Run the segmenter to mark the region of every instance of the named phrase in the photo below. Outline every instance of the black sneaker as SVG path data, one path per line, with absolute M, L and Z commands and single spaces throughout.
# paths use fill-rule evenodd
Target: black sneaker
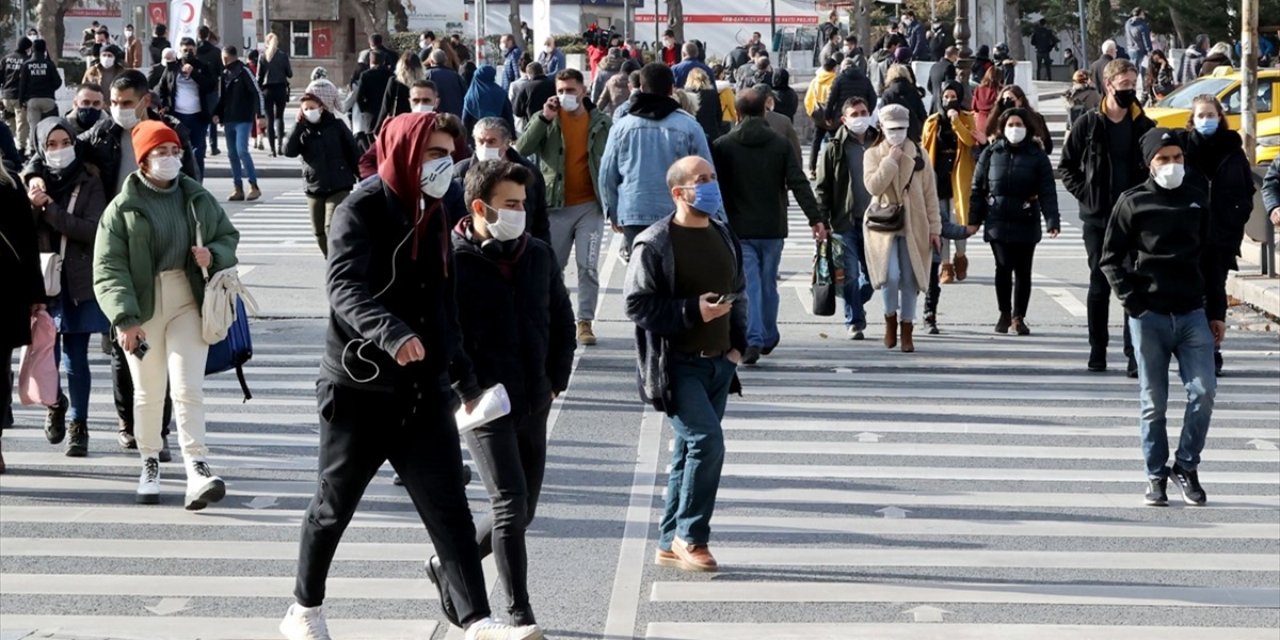
M 47 440 L 51 444 L 59 444 L 64 440 L 66 433 L 66 416 L 69 406 L 69 401 L 65 395 L 60 394 L 56 405 L 48 408 L 44 428 Z
M 424 568 L 430 580 L 437 589 L 441 605 L 446 619 L 455 626 L 461 627 L 456 608 L 450 596 L 446 579 L 437 556 L 432 556 L 425 564 Z
M 749 366 L 755 365 L 759 360 L 761 355 L 761 351 L 760 347 L 752 346 L 748 346 L 741 359 L 741 364 Z
M 1133 379 L 1138 379 L 1138 366 L 1135 357 L 1132 355 L 1128 355 L 1126 373 L 1127 377 Z
M 1159 479 L 1149 479 L 1149 487 L 1145 497 L 1145 504 L 1149 506 L 1159 506 L 1163 507 L 1168 505 L 1167 488 L 1167 478 L 1161 478 Z
M 1198 479 L 1198 472 L 1194 470 L 1186 470 L 1175 463 L 1172 468 L 1171 475 L 1181 491 L 1186 504 L 1193 506 L 1204 506 L 1207 502 L 1207 495 L 1201 486 Z
M 780 339 L 776 341 L 771 345 L 766 346 L 761 349 L 761 355 L 767 356 L 771 354 L 777 347 L 780 343 Z
M 1087 368 L 1091 372 L 1103 372 L 1107 371 L 1106 352 L 1105 348 L 1099 349 L 1091 348 Z
M 926 314 L 924 318 L 924 322 L 927 328 L 927 333 L 930 335 L 939 335 L 940 331 L 937 325 L 935 314 Z
M 68 430 L 69 436 L 67 447 L 65 453 L 66 457 L 83 457 L 87 456 L 88 443 L 89 437 L 86 424 L 82 421 L 72 421 L 69 426 Z
M 1224 364 L 1224 360 L 1221 352 L 1216 350 L 1214 354 L 1215 368 L 1215 375 L 1220 378 L 1223 374 Z
M 158 460 L 163 463 L 167 463 L 172 461 L 172 456 L 170 447 L 168 441 L 167 436 L 163 436 L 163 444 L 162 448 L 158 454 Z
M 994 329 L 996 333 L 1003 334 L 1008 334 L 1012 321 L 1010 314 L 1002 312 L 999 317 Z

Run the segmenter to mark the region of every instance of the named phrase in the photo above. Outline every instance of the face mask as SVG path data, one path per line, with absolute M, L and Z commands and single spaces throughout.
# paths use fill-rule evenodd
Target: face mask
M 571 94 L 565 94 L 560 96 L 559 96 L 561 107 L 568 111 L 576 111 L 579 106 L 579 99 L 577 95 Z
M 181 170 L 181 158 L 174 156 L 168 156 L 166 157 L 153 157 L 149 159 L 148 164 L 149 176 L 161 181 L 168 181 L 177 178 Z
M 412 112 L 417 113 L 431 113 L 435 111 L 435 106 L 431 104 L 416 104 L 412 106 Z
M 1016 100 L 1009 98 L 1001 99 L 999 103 L 1002 109 L 1011 109 L 1016 107 Z
M 91 126 L 97 122 L 101 115 L 101 109 L 90 107 L 82 107 L 77 109 L 77 119 L 82 125 Z
M 101 56 L 99 60 L 101 66 L 105 69 L 109 69 L 114 66 L 115 60 L 113 56 Z
M 897 129 L 895 130 L 888 130 L 884 132 L 885 137 L 888 143 L 892 146 L 900 146 L 907 140 L 907 129 Z
M 555 48 L 553 45 L 546 45 L 548 46 L 544 46 L 544 52 L 548 53 L 549 54 L 553 52 Z
M 424 40 L 420 40 L 419 43 L 419 48 L 421 49 L 427 49 L 430 43 L 428 41 Z
M 1137 102 L 1137 94 L 1136 90 L 1130 89 L 1125 90 L 1117 90 L 1114 92 L 1114 96 L 1117 103 L 1121 108 L 1128 108 Z
M 117 106 L 111 106 L 111 114 L 114 121 L 126 130 L 131 130 L 139 122 L 139 118 L 135 110 L 131 109 L 127 110 Z
M 714 181 L 688 186 L 682 188 L 694 190 L 694 199 L 690 206 L 699 213 L 709 216 L 718 211 L 722 205 L 722 196 L 718 182 Z
M 134 31 L 131 29 L 126 29 L 123 34 L 127 37 L 131 37 L 134 35 Z
M 870 126 L 870 117 L 852 117 L 847 120 L 845 124 L 848 130 L 855 134 L 860 135 L 866 132 Z
M 1019 144 L 1025 140 L 1027 132 L 1026 127 L 1014 126 L 1007 126 L 1004 130 L 1005 137 L 1011 144 Z
M 309 122 L 314 124 L 320 121 L 322 113 L 322 109 L 307 109 L 303 111 L 304 118 Z
M 960 106 L 961 106 L 959 100 L 948 100 L 942 104 L 943 111 L 955 110 L 959 110 Z
M 496 147 L 480 146 L 476 148 L 476 156 L 479 161 L 493 161 L 501 159 L 502 155 L 502 150 Z
M 1214 134 L 1219 128 L 1220 121 L 1217 117 L 1207 118 L 1200 118 L 1198 117 L 1194 119 L 1194 127 L 1197 132 L 1204 136 L 1209 136 Z
M 1182 164 L 1174 163 L 1161 166 L 1156 168 L 1153 173 L 1153 177 L 1156 183 L 1161 187 L 1165 189 L 1171 190 L 1179 188 L 1183 182 L 1185 175 L 1185 166 Z
M 450 185 L 453 161 L 451 156 L 445 156 L 438 159 L 426 162 L 422 165 L 420 182 L 423 193 L 430 198 L 439 199 L 446 194 Z
M 46 150 L 45 155 L 46 165 L 51 169 L 55 170 L 60 170 L 69 166 L 74 162 L 76 155 L 74 145 L 60 149 L 54 150 Z
M 664 39 L 663 43 L 665 44 L 663 45 L 669 48 L 674 46 L 674 40 L 668 39 Z
M 519 237 L 524 233 L 526 224 L 526 212 L 522 209 L 496 209 L 486 204 L 485 206 L 497 215 L 497 221 L 486 221 L 486 228 L 489 234 L 495 239 L 502 242 L 513 240 Z

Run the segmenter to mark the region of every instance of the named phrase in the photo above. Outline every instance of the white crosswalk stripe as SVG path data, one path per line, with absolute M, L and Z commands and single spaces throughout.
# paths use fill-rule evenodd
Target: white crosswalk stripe
M 311 226 L 307 198 L 301 190 L 287 192 L 245 207 L 231 217 L 232 222 L 240 233 L 238 256 L 244 259 L 274 257 L 315 256 L 319 261 L 322 257 Z

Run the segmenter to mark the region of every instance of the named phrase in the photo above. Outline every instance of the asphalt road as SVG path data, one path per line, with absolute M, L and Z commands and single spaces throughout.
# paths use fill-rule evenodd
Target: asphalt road
M 1087 276 L 1074 203 L 1062 193 L 1064 233 L 1037 250 L 1030 337 L 996 336 L 991 252 L 977 239 L 970 242 L 970 278 L 942 289 L 941 336 L 918 336 L 916 354 L 888 351 L 879 342 L 883 327 L 873 319 L 866 342 L 847 341 L 840 320 L 807 314 L 810 242 L 796 210 L 781 272 L 783 344 L 757 367 L 740 370 L 745 396 L 731 398 L 725 424 L 729 452 L 712 529 L 722 573 L 695 575 L 651 566 L 671 435 L 662 418 L 636 401 L 632 326 L 623 315 L 617 240 L 607 235 L 597 346 L 581 350 L 570 389 L 553 409 L 547 482 L 529 537 L 532 604 L 550 638 L 747 639 L 1103 639 L 1174 635 L 1209 640 L 1275 639 L 1280 623 L 1280 346 L 1275 325 L 1245 309 L 1233 309 L 1215 417 L 1201 471 L 1211 501 L 1207 508 L 1143 508 L 1143 473 L 1137 434 L 1137 385 L 1121 373 L 1087 374 L 1083 308 Z M 269 180 L 261 202 L 233 207 L 247 282 L 264 309 L 254 326 L 255 356 L 247 371 L 256 398 L 243 405 L 233 376 L 208 379 L 211 462 L 229 483 L 225 502 L 195 515 L 180 509 L 180 466 L 166 464 L 163 505 L 134 506 L 137 458 L 116 449 L 105 357 L 95 354 L 90 458 L 69 460 L 42 439 L 42 413 L 23 408 L 3 444 L 10 471 L 0 478 L 0 640 L 40 634 L 60 638 L 270 638 L 291 597 L 300 516 L 314 488 L 316 424 L 313 391 L 324 328 L 323 264 L 309 229 L 298 180 Z M 384 469 L 374 481 L 334 563 L 327 608 L 335 638 L 462 637 L 434 623 L 443 618 L 420 566 L 430 544 L 407 499 Z M 471 487 L 474 511 L 488 509 L 478 482 Z M 1169 416 L 1175 436 L 1183 402 L 1174 401 Z M 870 319 L 881 318 L 878 294 L 867 307 Z M 212 179 L 215 194 L 229 189 L 229 181 Z

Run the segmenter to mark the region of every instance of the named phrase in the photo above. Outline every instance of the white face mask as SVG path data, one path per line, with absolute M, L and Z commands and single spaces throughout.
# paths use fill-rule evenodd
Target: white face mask
M 167 156 L 165 157 L 151 157 L 148 162 L 148 175 L 153 178 L 162 181 L 168 181 L 177 178 L 181 170 L 181 159 L 176 156 Z
M 524 233 L 526 222 L 526 212 L 522 209 L 496 209 L 486 204 L 485 207 L 496 213 L 497 221 L 489 221 L 486 217 L 486 229 L 490 236 L 499 241 L 503 242 L 516 239 Z
M 860 135 L 864 133 L 870 128 L 871 122 L 871 117 L 852 117 L 847 119 L 845 123 L 846 126 L 849 131 L 855 134 Z
M 1171 190 L 1179 188 L 1182 184 L 1185 176 L 1185 165 L 1178 163 L 1171 163 L 1156 168 L 1153 173 L 1153 177 L 1156 183 L 1161 187 L 1165 189 Z
M 303 112 L 304 118 L 311 123 L 317 123 L 321 120 L 322 110 L 320 109 L 305 109 Z
M 561 94 L 559 97 L 561 107 L 568 111 L 576 111 L 579 107 L 579 99 L 577 95 L 573 94 Z
M 135 109 L 124 109 L 118 106 L 111 106 L 111 116 L 114 121 L 126 130 L 131 130 L 140 121 Z
M 431 113 L 435 111 L 435 106 L 431 104 L 416 104 L 412 106 L 412 112 L 417 113 Z
M 502 150 L 496 147 L 478 146 L 476 149 L 476 156 L 479 161 L 492 161 L 502 159 Z
M 46 165 L 51 169 L 56 170 L 60 170 L 70 166 L 75 159 L 76 155 L 74 145 L 55 150 L 46 150 L 45 155 Z
M 1004 133 L 1007 140 L 1013 144 L 1020 144 L 1026 138 L 1027 130 L 1025 127 L 1015 126 L 1006 126 Z
M 895 129 L 893 130 L 887 130 L 884 132 L 886 140 L 893 146 L 900 146 L 907 140 L 907 129 Z
M 126 29 L 124 32 L 125 37 L 133 37 L 134 33 L 132 29 Z
M 427 49 L 430 44 L 428 41 L 424 40 L 420 40 L 419 43 L 419 48 L 422 49 Z
M 545 46 L 544 47 L 544 51 L 549 54 L 553 52 L 555 48 L 554 45 L 547 45 Z
M 453 161 L 451 156 L 445 156 L 438 159 L 425 162 L 422 166 L 422 172 L 420 181 L 423 193 L 430 198 L 438 199 L 444 196 L 447 192 L 451 183 Z
M 99 59 L 100 65 L 105 69 L 109 69 L 113 67 L 116 59 L 112 56 L 101 56 Z

